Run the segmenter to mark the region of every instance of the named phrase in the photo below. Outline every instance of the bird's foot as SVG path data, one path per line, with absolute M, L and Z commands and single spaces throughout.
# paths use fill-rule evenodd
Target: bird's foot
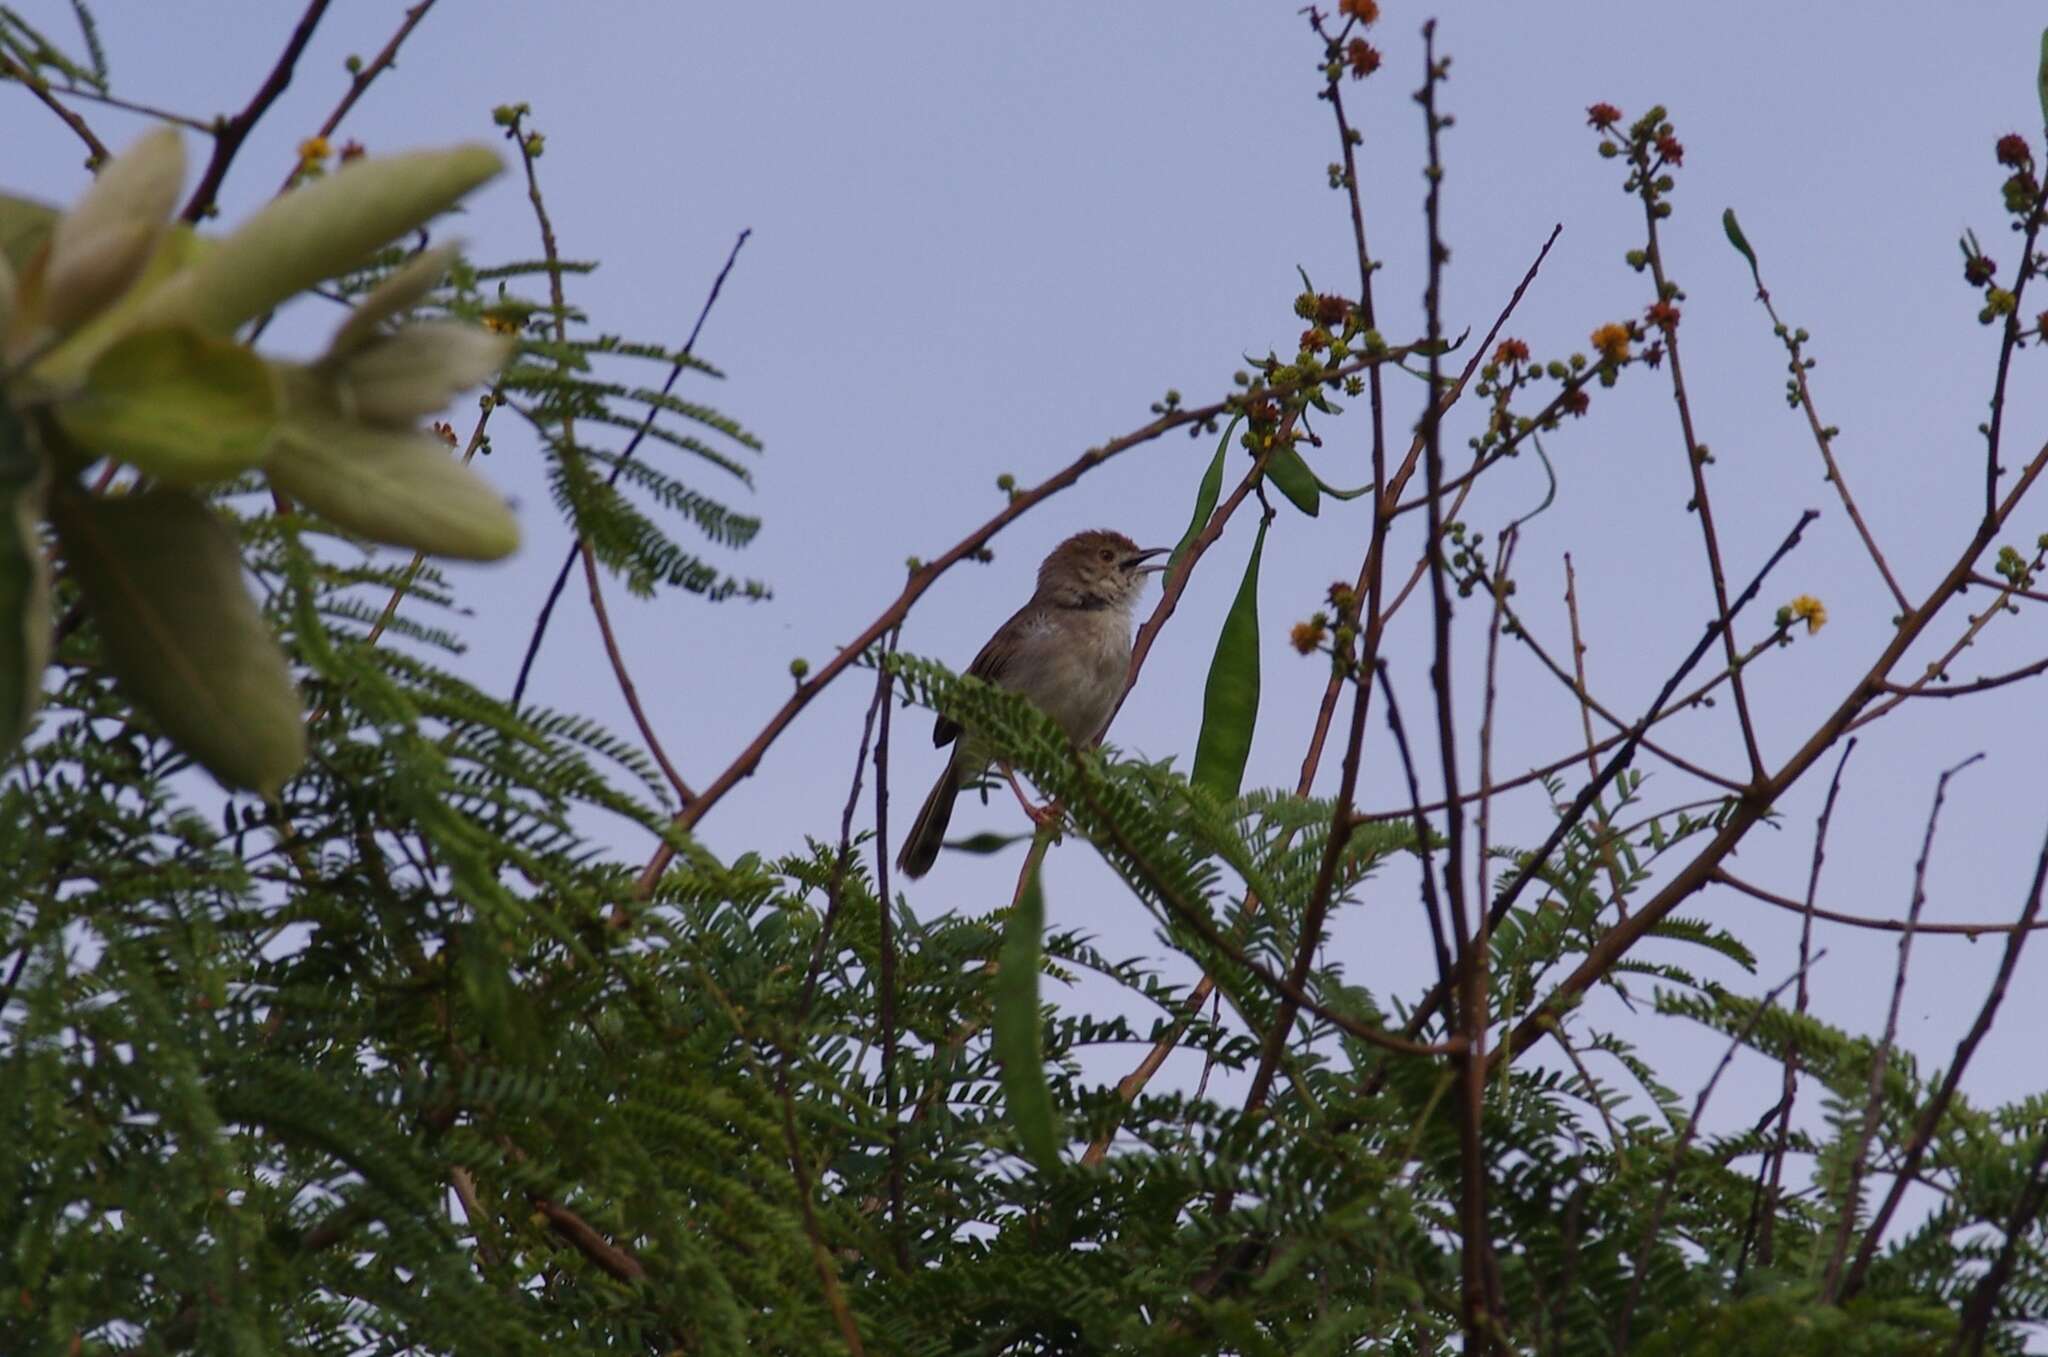
M 1005 767 L 1004 774 L 1021 807 L 1036 829 L 1057 828 L 1065 813 L 1056 801 L 1041 806 L 1033 802 L 1025 792 L 1013 769 Z

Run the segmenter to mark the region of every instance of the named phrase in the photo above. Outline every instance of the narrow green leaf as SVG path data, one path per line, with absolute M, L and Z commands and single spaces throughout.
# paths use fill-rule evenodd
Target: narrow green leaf
M 1758 287 L 1762 288 L 1757 258 L 1740 227 L 1734 211 L 1731 207 L 1724 209 L 1722 220 L 1725 233 L 1732 246 L 1738 250 L 1748 262 Z
M 44 488 L 40 459 L 9 404 L 0 400 L 0 760 L 12 752 L 26 732 L 41 696 L 41 676 L 47 663 L 52 624 L 48 575 L 38 528 Z
M 1001 1082 L 1009 1115 L 1027 1156 L 1043 1171 L 1058 1166 L 1060 1139 L 1049 1084 L 1045 1075 L 1038 985 L 1041 973 L 1044 906 L 1038 870 L 1034 867 L 1019 901 L 1008 918 L 993 987 L 994 1009 L 994 1051 L 1001 1065 Z
M 1311 517 L 1318 516 L 1320 492 L 1317 479 L 1297 450 L 1291 446 L 1280 447 L 1269 459 L 1266 468 L 1267 478 L 1302 512 Z
M 134 333 L 112 345 L 91 365 L 83 389 L 54 409 L 62 429 L 88 452 L 131 464 L 147 475 L 177 484 L 196 484 L 230 477 L 260 464 L 268 448 L 281 410 L 280 387 L 268 366 L 248 348 L 187 326 Z
M 1258 574 L 1269 520 L 1262 520 L 1242 582 L 1221 630 L 1205 687 L 1203 719 L 1190 781 L 1225 800 L 1238 796 L 1253 737 L 1260 695 L 1259 627 L 1257 605 Z
M 242 561 L 234 538 L 209 508 L 183 491 L 160 489 L 108 500 L 75 493 L 53 497 L 51 507 L 67 569 L 76 580 L 104 643 L 109 666 L 129 696 L 155 719 L 167 735 L 227 784 L 272 797 L 305 759 L 302 705 L 282 653 L 243 582 Z
M 1218 500 L 1226 456 L 1236 429 L 1242 417 L 1238 416 L 1231 420 L 1199 485 L 1194 511 L 1186 531 L 1167 559 L 1169 572 L 1185 556 L 1207 523 Z
M 496 560 L 512 553 L 519 543 L 518 525 L 506 503 L 488 483 L 459 462 L 441 440 L 422 431 L 379 429 L 312 411 L 295 411 L 281 428 L 265 472 L 273 486 L 340 527 L 376 541 L 459 559 Z
M 2041 44 L 2041 57 L 2037 72 L 2037 92 L 2043 117 L 2044 127 L 2048 127 L 2048 29 L 2044 29 Z

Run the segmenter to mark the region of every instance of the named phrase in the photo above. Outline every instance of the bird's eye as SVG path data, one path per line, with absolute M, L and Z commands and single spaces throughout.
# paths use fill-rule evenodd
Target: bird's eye
M 1114 558 L 1114 554 L 1111 550 L 1105 549 L 1099 552 L 1099 559 L 1106 563 L 1111 562 Z

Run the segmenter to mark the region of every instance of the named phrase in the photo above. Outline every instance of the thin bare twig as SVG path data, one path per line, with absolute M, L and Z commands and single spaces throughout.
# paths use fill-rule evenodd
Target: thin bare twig
M 1748 760 L 1752 782 L 1762 781 L 1765 770 L 1737 656 L 1737 643 L 1729 611 L 1728 588 L 1705 472 L 1707 453 L 1696 434 L 1684 378 L 1678 330 L 1675 322 L 1663 335 L 1671 386 L 1679 421 L 1693 497 L 1689 507 L 1697 514 L 1717 613 L 1723 624 L 1721 638 L 1727 665 L 1732 672 L 1730 683 L 1734 705 Z M 1661 192 L 1657 187 L 1658 173 L 1667 163 L 1661 151 L 1653 163 L 1649 149 L 1636 142 L 1631 150 L 1637 196 L 1643 205 L 1645 228 L 1645 255 L 1655 286 L 1657 304 L 1663 305 L 1678 292 L 1667 276 L 1661 248 L 1660 218 Z
M 2036 927 L 2042 904 L 2044 883 L 2048 881 L 2048 840 L 2044 840 L 2028 896 L 2017 925 L 2011 928 L 1994 982 L 1972 1026 L 1959 1043 L 1939 1088 L 1917 1120 L 1886 1197 L 1874 1217 L 1861 1247 L 1843 1282 L 1842 1295 L 1845 1300 L 1857 1294 L 1865 1280 L 1884 1229 L 1895 1212 L 1907 1184 L 1912 1181 L 1968 1065 L 1982 1039 L 1993 1023 L 2029 933 Z M 2025 1231 L 2023 1227 L 2008 1233 L 2008 1249 L 2014 1236 Z M 2048 1135 L 2044 1135 L 2044 1147 L 2048 1147 Z M 2035 1175 L 2041 1170 L 2037 1159 Z
M 667 754 L 642 705 L 611 624 L 602 593 L 601 580 L 594 552 L 585 540 L 579 545 L 591 606 L 609 662 L 628 710 L 643 740 L 667 779 L 680 804 L 687 804 L 694 794 Z
M 562 593 L 576 557 L 586 544 L 581 534 L 568 550 L 537 616 L 513 687 L 512 700 L 514 707 L 521 701 L 554 609 Z M 751 227 L 741 230 L 701 307 L 688 337 L 660 387 L 660 396 L 667 397 L 682 373 L 691 366 L 694 347 L 743 246 L 751 234 Z M 660 404 L 650 404 L 647 413 L 612 465 L 605 485 L 614 486 L 660 414 Z
M 275 64 L 242 111 L 218 125 L 212 155 L 180 217 L 186 223 L 196 223 L 216 209 L 216 197 L 230 167 L 253 128 L 290 83 L 295 66 L 328 7 L 329 0 L 310 0 Z
M 1948 783 L 1954 775 L 1984 757 L 1979 753 L 1941 773 L 1926 823 L 1921 850 L 1916 863 L 1907 926 L 1900 939 L 1893 989 L 1884 1033 L 1871 1064 L 1866 1105 L 1841 1206 L 1841 1221 L 1821 1286 L 1822 1302 L 1832 1304 L 1841 1298 L 1842 1268 L 1858 1213 L 1863 1175 L 1868 1171 L 1868 1150 L 1886 1101 L 1883 1081 L 1896 1037 L 1913 938 L 1926 897 L 1925 879 L 1939 817 Z
M 874 842 L 877 887 L 879 964 L 878 968 L 881 1065 L 889 1150 L 889 1221 L 897 1262 L 907 1272 L 911 1265 L 908 1241 L 904 1233 L 904 1188 L 905 1168 L 896 1074 L 897 1044 L 897 950 L 892 899 L 889 887 L 890 857 L 888 827 L 888 760 L 893 672 L 886 662 L 899 633 L 892 632 L 883 650 L 878 695 L 881 721 L 874 748 L 876 836 Z
M 80 115 L 57 100 L 49 82 L 39 74 L 17 62 L 11 54 L 0 50 L 0 77 L 18 81 L 57 116 L 89 148 L 89 165 L 95 168 L 110 158 L 110 152 Z
M 1908 924 L 1904 920 L 1855 915 L 1814 906 L 1809 910 L 1806 904 L 1760 887 L 1718 867 L 1711 874 L 1711 880 L 1758 901 L 1797 914 L 1811 913 L 1818 920 L 1866 930 L 1894 933 L 1904 932 Z M 1953 936 L 1971 940 L 1984 936 L 2006 935 L 2020 930 L 2020 925 L 2012 923 L 1968 922 L 1949 922 L 1933 923 L 1923 921 L 1914 926 L 1915 933 L 1922 936 Z M 2036 931 L 2048 929 L 2048 919 L 2032 926 Z
M 1796 1101 L 1800 1056 L 1796 1041 L 1788 1045 L 1783 1061 L 1780 1100 L 1775 1112 L 1777 1123 L 1772 1148 L 1766 1152 L 1767 1166 L 1760 1166 L 1756 1195 L 1735 1269 L 1740 1278 L 1754 1237 L 1760 1264 L 1768 1267 L 1773 1259 L 1776 1216 L 1781 1191 L 1782 1173 L 1789 1147 L 1791 1118 Z M 1851 736 L 1838 762 L 1817 822 L 1802 918 L 1795 1014 L 1803 1019 L 1808 1011 L 1810 996 L 1806 973 L 1811 961 L 1815 899 L 1825 856 L 1826 841 L 1846 765 L 1858 741 Z
M 2001 344 L 1991 400 L 1991 418 L 1986 426 L 1985 513 L 1987 521 L 1998 515 L 1997 479 L 2003 473 L 1999 463 L 2004 425 L 2005 397 L 2013 355 L 2020 345 L 2023 333 L 2020 320 L 2022 300 L 2028 283 L 2036 273 L 2036 243 L 2044 221 L 2044 206 L 2048 206 L 2048 182 L 2036 189 L 2027 217 L 2019 263 L 2001 335 Z
M 378 54 L 354 73 L 348 88 L 320 125 L 315 135 L 321 138 L 331 137 L 348 113 L 376 79 L 394 64 L 399 49 L 435 4 L 437 0 L 420 0 L 405 11 L 403 20 Z M 279 191 L 283 192 L 295 182 L 298 173 L 296 168 L 285 180 Z
M 1442 267 L 1448 255 L 1441 233 L 1441 195 L 1444 173 L 1438 138 L 1450 120 L 1439 115 L 1436 102 L 1439 83 L 1448 78 L 1448 63 L 1436 59 L 1434 19 L 1423 24 L 1425 79 L 1418 96 L 1425 119 L 1427 157 L 1425 201 L 1427 280 L 1424 295 L 1430 396 L 1424 414 L 1428 579 L 1433 607 L 1434 641 L 1431 674 L 1443 790 L 1446 800 L 1444 886 L 1459 983 L 1456 1026 L 1464 1039 L 1458 1062 L 1462 1096 L 1459 1100 L 1461 1312 L 1467 1357 L 1496 1352 L 1505 1322 L 1500 1284 L 1493 1264 L 1486 1203 L 1488 1176 L 1482 1137 L 1488 1019 L 1486 926 L 1471 930 L 1463 875 L 1464 843 L 1452 667 L 1452 611 L 1448 586 L 1449 564 L 1442 556 L 1444 471 L 1441 437 Z
M 1754 262 L 1752 268 L 1757 290 L 1756 298 L 1762 304 L 1790 355 L 1789 368 L 1799 402 L 1825 467 L 1827 480 L 1834 485 L 1846 511 L 1867 552 L 1902 614 L 1910 611 L 1910 603 L 1859 510 L 1833 453 L 1832 444 L 1836 431 L 1823 424 L 1817 412 L 1807 376 L 1809 363 L 1804 354 L 1803 331 L 1796 331 L 1782 323 Z
M 845 878 L 853 859 L 852 822 L 860 799 L 870 744 L 879 713 L 885 705 L 893 676 L 887 664 L 878 664 L 875 689 L 865 716 L 850 787 L 841 818 L 839 840 L 832 871 L 827 883 L 826 907 L 807 967 L 797 1008 L 799 1023 L 808 1015 L 828 947 L 838 920 Z M 885 643 L 885 654 L 894 646 L 896 634 L 892 633 Z
M 586 539 L 579 538 L 575 550 L 581 554 L 589 598 L 613 673 L 638 730 L 677 795 L 679 806 L 689 806 L 694 794 L 668 756 L 639 701 L 637 691 L 613 631 L 602 595 L 600 574 L 594 551 Z M 539 230 L 548 275 L 554 336 L 558 346 L 567 344 L 567 309 L 558 243 L 537 177 L 532 139 L 524 134 L 520 117 L 515 117 L 507 134 L 519 150 L 529 198 Z M 574 448 L 573 420 L 563 416 L 563 440 L 566 448 Z

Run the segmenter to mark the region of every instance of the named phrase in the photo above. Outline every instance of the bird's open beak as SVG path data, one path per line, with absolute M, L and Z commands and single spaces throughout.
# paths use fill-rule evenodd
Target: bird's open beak
M 1162 572 L 1168 568 L 1164 561 L 1153 564 L 1145 564 L 1150 560 L 1167 554 L 1172 549 L 1164 547 L 1144 550 L 1127 557 L 1122 563 L 1124 568 L 1141 574 Z

